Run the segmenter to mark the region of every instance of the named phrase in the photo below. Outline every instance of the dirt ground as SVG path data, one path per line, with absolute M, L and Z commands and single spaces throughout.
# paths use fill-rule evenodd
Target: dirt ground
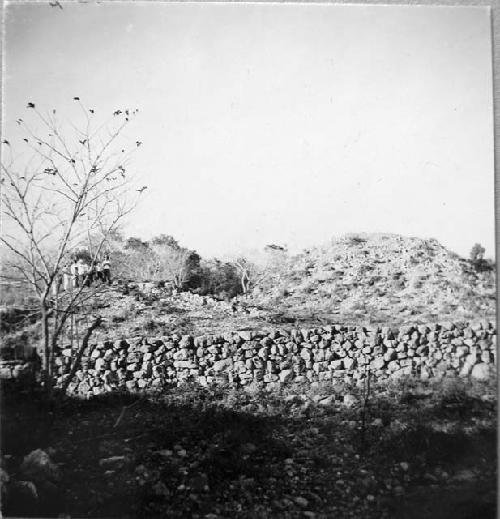
M 309 388 L 296 386 L 268 394 L 256 386 L 248 389 L 184 387 L 174 388 L 160 395 L 142 396 L 116 395 L 84 401 L 65 399 L 46 409 L 37 394 L 4 387 L 2 407 L 2 469 L 9 479 L 3 486 L 2 512 L 8 516 L 122 517 L 289 518 L 385 518 L 488 519 L 496 516 L 496 394 L 494 384 L 471 384 L 455 379 L 423 383 L 409 380 L 374 388 L 367 406 L 363 406 L 359 389 L 352 387 Z M 35 482 L 37 498 L 18 482 L 26 478 L 22 468 L 23 457 L 38 448 L 49 455 L 54 472 L 51 483 Z

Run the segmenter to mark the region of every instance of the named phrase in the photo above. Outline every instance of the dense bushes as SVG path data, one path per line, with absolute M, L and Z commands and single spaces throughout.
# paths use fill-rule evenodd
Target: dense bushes
M 125 240 L 118 234 L 110 244 L 112 267 L 114 277 L 139 281 L 169 282 L 174 287 L 180 290 L 190 288 L 194 288 L 199 284 L 200 266 L 200 256 L 193 250 L 180 246 L 172 236 L 160 235 L 147 242 L 133 236 Z
M 171 236 L 162 234 L 147 241 L 134 237 L 126 239 L 116 234 L 108 244 L 111 255 L 113 276 L 117 278 L 162 283 L 168 282 L 171 286 L 179 290 L 191 290 L 204 295 L 212 295 L 224 298 L 232 298 L 244 292 L 243 285 L 249 290 L 258 286 L 262 288 L 272 284 L 282 276 L 287 258 L 286 248 L 275 245 L 268 245 L 265 249 L 249 258 L 241 258 L 237 260 L 225 261 L 218 259 L 203 260 L 197 252 L 182 246 Z
M 231 263 L 221 261 L 217 259 L 213 259 L 202 262 L 198 279 L 199 283 L 199 291 L 201 295 L 215 295 L 221 297 L 227 297 L 231 298 L 242 293 L 242 289 L 239 274 L 235 265 Z
M 481 272 L 493 271 L 495 268 L 495 264 L 493 260 L 484 259 L 485 249 L 480 243 L 476 243 L 472 248 L 470 252 L 470 261 L 472 265 L 476 271 Z

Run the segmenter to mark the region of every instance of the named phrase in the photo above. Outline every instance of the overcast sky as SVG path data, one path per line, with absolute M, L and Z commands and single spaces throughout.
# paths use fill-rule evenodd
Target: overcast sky
M 99 112 L 128 107 L 141 110 L 132 130 L 145 143 L 133 162 L 142 182 L 150 188 L 124 232 L 146 239 L 157 233 L 168 233 L 203 255 L 217 255 L 272 243 L 287 244 L 292 250 L 321 243 L 346 232 L 390 232 L 422 237 L 434 237 L 453 250 L 466 256 L 477 240 L 487 247 L 487 256 L 494 256 L 494 190 L 491 52 L 489 10 L 483 8 L 305 5 L 277 4 L 62 3 L 63 10 L 46 4 L 8 4 L 6 17 L 3 133 L 6 137 L 29 101 L 70 114 L 75 94 Z

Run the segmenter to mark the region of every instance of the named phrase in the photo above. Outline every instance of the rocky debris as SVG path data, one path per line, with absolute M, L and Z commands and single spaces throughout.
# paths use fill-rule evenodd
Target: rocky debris
M 0 360 L 0 379 L 17 379 L 21 380 L 26 381 L 34 380 L 35 368 L 35 362 L 31 361 L 27 361 L 23 359 L 18 360 Z
M 31 481 L 38 485 L 42 485 L 43 486 L 57 484 L 60 480 L 61 476 L 59 468 L 51 459 L 47 452 L 41 449 L 37 449 L 25 456 L 20 467 L 20 478 Z
M 149 308 L 153 305 L 157 305 L 165 310 L 174 309 L 181 312 L 193 312 L 202 311 L 206 313 L 219 313 L 227 316 L 236 314 L 245 315 L 249 315 L 255 317 L 262 317 L 265 313 L 263 309 L 253 304 L 248 300 L 237 296 L 231 299 L 223 299 L 208 295 L 201 295 L 197 293 L 188 291 L 174 292 L 168 288 L 161 288 L 156 286 L 152 283 L 142 283 L 128 282 L 122 284 L 120 291 L 121 299 L 130 305 L 130 297 L 135 301 L 134 308 L 136 312 Z M 120 305 L 120 298 L 116 298 L 113 306 L 118 308 L 124 305 Z M 122 296 L 126 296 L 125 300 Z
M 6 500 L 16 503 L 20 503 L 21 510 L 29 511 L 35 509 L 39 500 L 39 494 L 36 485 L 31 481 L 14 480 L 8 485 L 6 493 Z
M 126 456 L 120 455 L 122 456 L 114 456 L 106 458 L 103 458 L 99 460 L 99 465 L 104 468 L 109 469 L 118 469 L 122 467 L 126 464 L 127 460 Z
M 260 302 L 274 301 L 295 315 L 303 315 L 312 309 L 317 314 L 338 314 L 344 317 L 342 321 L 371 318 L 379 322 L 386 321 L 391 324 L 406 324 L 416 319 L 427 321 L 434 319 L 475 319 L 486 315 L 494 319 L 496 308 L 496 294 L 495 273 L 493 267 L 479 273 L 470 262 L 446 249 L 436 239 L 424 239 L 388 234 L 352 234 L 336 239 L 322 247 L 316 247 L 290 258 L 281 275 L 272 277 L 253 299 Z M 289 295 L 280 301 L 275 294 L 283 291 L 284 286 Z
M 192 478 L 189 482 L 189 486 L 193 492 L 198 493 L 204 493 L 210 491 L 209 481 L 207 475 L 204 473 L 199 473 Z
M 357 404 L 358 403 L 358 399 L 354 395 L 350 394 L 345 394 L 343 398 L 343 404 L 348 407 L 351 407 Z
M 19 513 L 31 515 L 39 509 L 40 505 L 54 498 L 58 493 L 61 480 L 61 472 L 59 468 L 51 459 L 48 453 L 41 449 L 36 449 L 23 457 L 17 471 L 15 470 L 10 476 L 4 468 L 0 469 L 0 477 L 2 489 L 2 503 L 8 506 L 16 506 Z M 12 456 L 4 456 L 5 460 L 12 458 Z
M 320 328 L 264 331 L 242 331 L 196 336 L 176 334 L 157 337 L 135 337 L 93 344 L 83 356 L 80 369 L 68 388 L 69 392 L 86 397 L 124 389 L 129 392 L 149 392 L 189 382 L 196 382 L 203 386 L 231 384 L 237 387 L 263 383 L 269 389 L 276 389 L 292 383 L 305 383 L 309 385 L 345 383 L 363 385 L 368 375 L 374 382 L 411 376 L 424 379 L 459 375 L 485 381 L 494 374 L 496 358 L 496 329 L 492 323 L 444 322 L 392 327 L 372 325 L 361 326 L 325 325 Z M 70 371 L 70 364 L 59 359 L 67 358 L 62 355 L 56 359 L 59 385 Z M 345 406 L 355 405 L 349 395 L 345 395 Z
M 59 485 L 51 516 L 67 510 L 73 516 L 122 516 L 126 513 L 139 517 L 232 517 L 236 515 L 262 517 L 361 517 L 369 519 L 394 517 L 390 508 L 394 502 L 405 501 L 417 485 L 438 490 L 476 482 L 494 484 L 494 434 L 495 404 L 490 400 L 460 400 L 470 411 L 446 420 L 448 427 L 444 429 L 442 406 L 431 407 L 440 402 L 438 381 L 424 384 L 418 394 L 427 398 L 404 403 L 393 393 L 400 383 L 378 385 L 366 419 L 366 445 L 361 449 L 361 410 L 358 404 L 348 408 L 343 402 L 345 394 L 361 402 L 362 388 L 338 383 L 334 386 L 292 386 L 276 391 L 250 384 L 240 389 L 225 387 L 203 388 L 193 385 L 172 388 L 159 396 L 135 398 L 131 397 L 72 401 L 70 416 L 63 420 L 57 415 L 51 438 L 55 450 L 48 449 L 43 452 L 60 463 L 64 484 Z M 457 431 L 471 427 L 466 438 L 474 438 L 474 449 L 481 450 L 467 462 L 453 454 L 463 446 L 472 453 L 469 443 L 463 444 Z M 469 383 L 456 378 L 446 391 L 457 392 L 457 384 L 473 388 L 478 395 L 493 389 L 482 382 Z M 35 511 L 44 492 L 32 482 L 32 486 L 21 489 L 35 500 Z M 489 423 L 491 440 L 477 434 Z M 114 427 L 124 403 L 129 406 L 118 426 Z M 197 350 L 200 342 L 184 339 L 184 345 Z M 23 457 L 10 462 L 14 476 Z M 317 339 L 303 331 L 311 343 Z M 330 405 L 321 405 L 328 398 Z
M 473 470 L 467 469 L 462 469 L 452 476 L 451 481 L 454 482 L 468 482 L 473 481 L 477 479 L 477 474 L 475 474 Z
M 294 498 L 294 502 L 300 506 L 300 507 L 305 508 L 308 506 L 309 502 L 307 499 L 301 496 L 297 496 L 299 497 Z

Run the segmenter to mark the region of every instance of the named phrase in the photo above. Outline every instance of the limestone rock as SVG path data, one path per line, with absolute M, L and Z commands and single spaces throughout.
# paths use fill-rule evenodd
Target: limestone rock
M 106 458 L 103 458 L 99 460 L 99 464 L 101 467 L 108 468 L 113 468 L 115 469 L 120 468 L 124 466 L 126 462 L 126 456 L 120 455 L 122 456 L 114 456 Z
M 279 375 L 280 382 L 284 383 L 288 382 L 293 379 L 293 371 L 290 369 L 286 370 L 282 370 Z
M 495 370 L 491 364 L 483 363 L 478 364 L 474 365 L 470 374 L 471 378 L 478 380 L 487 380 L 491 378 L 495 375 Z
M 297 496 L 299 497 L 294 498 L 295 503 L 304 508 L 308 506 L 309 502 L 307 499 L 301 496 Z
M 348 407 L 351 407 L 357 404 L 357 399 L 354 395 L 350 394 L 345 394 L 343 397 L 343 404 Z
M 237 333 L 241 339 L 242 339 L 245 341 L 250 341 L 252 338 L 252 333 L 253 332 L 244 330 L 242 331 L 238 331 Z
M 61 476 L 58 466 L 54 463 L 52 461 L 47 453 L 41 449 L 38 449 L 25 456 L 20 468 L 20 474 L 24 480 L 33 481 L 35 484 L 49 482 L 55 483 L 59 481 Z
M 372 369 L 377 370 L 383 369 L 385 366 L 386 362 L 383 357 L 379 357 L 375 359 L 374 359 L 371 364 Z
M 216 372 L 220 372 L 227 369 L 231 369 L 233 367 L 233 363 L 232 359 L 223 359 L 213 363 L 212 369 Z

